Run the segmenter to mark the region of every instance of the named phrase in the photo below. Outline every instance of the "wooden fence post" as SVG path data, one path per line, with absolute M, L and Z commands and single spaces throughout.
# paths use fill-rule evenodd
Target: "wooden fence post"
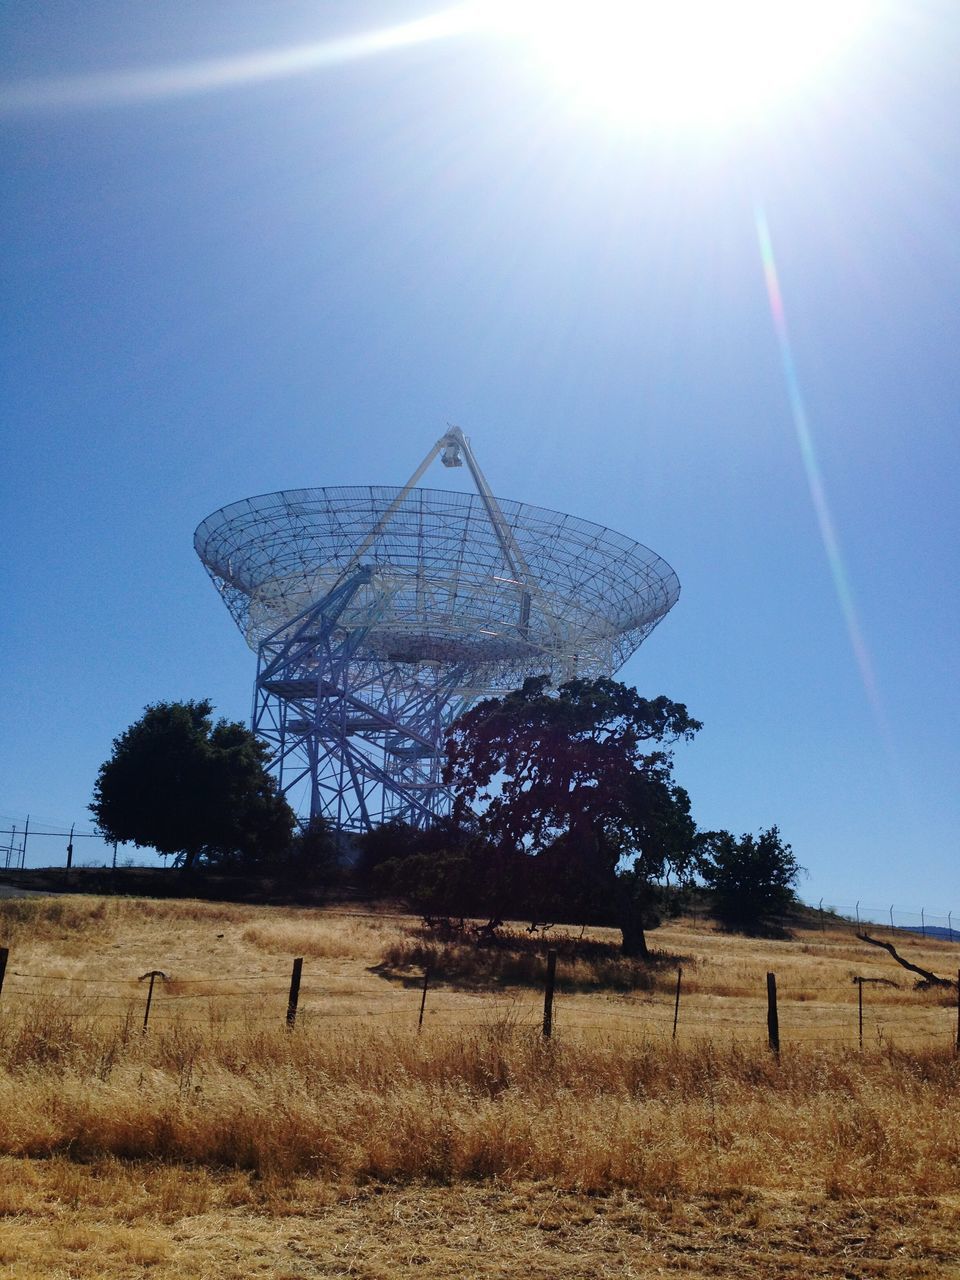
M 424 970 L 422 993 L 419 1012 L 418 1031 L 422 1030 L 430 972 L 428 965 Z
M 542 1031 L 543 1037 L 548 1039 L 552 1036 L 553 1004 L 557 953 L 555 949 L 549 949 L 547 959 L 547 969 L 544 1002 L 543 1027 Z
M 149 1017 L 150 1013 L 155 980 L 158 977 L 166 981 L 166 974 L 158 970 L 153 970 L 141 976 L 139 980 L 142 981 L 149 978 L 149 984 L 142 1029 L 145 1034 L 147 1030 Z
M 680 1000 L 682 973 L 682 967 L 678 967 L 675 1001 L 675 1006 L 673 1024 L 672 1039 L 676 1040 Z
M 776 978 L 774 973 L 767 972 L 767 990 L 768 1008 L 767 1019 L 769 1047 L 778 1058 L 780 1053 L 780 1045 L 777 1000 Z
M 858 1018 L 859 1040 L 859 1047 L 862 1052 L 863 1046 L 863 977 L 857 977 L 856 980 L 858 987 Z
M 9 951 L 7 947 L 0 947 L 0 993 L 2 993 L 4 978 L 8 959 Z M 960 1036 L 960 1031 L 957 1035 Z
M 288 1029 L 292 1029 L 295 1025 L 297 1013 L 303 961 L 302 957 L 293 959 L 291 978 L 286 1016 L 286 1022 Z

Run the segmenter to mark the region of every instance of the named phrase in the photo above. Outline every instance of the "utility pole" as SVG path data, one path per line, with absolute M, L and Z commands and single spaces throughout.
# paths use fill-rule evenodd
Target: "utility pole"
M 27 840 L 29 832 L 29 826 L 30 816 L 28 813 L 26 821 L 22 845 L 20 865 L 21 870 L 25 868 L 25 864 L 27 845 Z
M 73 852 L 74 850 L 73 839 L 75 824 L 72 823 L 67 848 L 67 857 L 66 866 L 68 870 L 72 867 Z

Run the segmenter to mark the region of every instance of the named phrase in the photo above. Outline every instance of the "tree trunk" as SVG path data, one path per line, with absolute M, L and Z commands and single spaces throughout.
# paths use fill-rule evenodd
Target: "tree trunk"
M 611 870 L 611 887 L 616 908 L 616 916 L 622 935 L 621 953 L 625 956 L 646 959 L 649 953 L 646 941 L 644 924 L 646 915 L 642 902 L 638 898 L 633 885 L 624 877 L 617 876 L 615 870 Z
M 644 931 L 638 913 L 629 909 L 622 914 L 620 927 L 622 936 L 622 944 L 621 951 L 624 956 L 647 958 L 648 952 Z
M 568 836 L 572 848 L 581 858 L 584 871 L 598 897 L 610 894 L 622 934 L 621 953 L 625 956 L 647 958 L 648 952 L 643 925 L 643 913 L 636 899 L 616 873 L 616 859 L 612 856 L 607 863 L 602 852 L 600 836 L 591 824 L 587 814 L 581 811 L 574 814 Z

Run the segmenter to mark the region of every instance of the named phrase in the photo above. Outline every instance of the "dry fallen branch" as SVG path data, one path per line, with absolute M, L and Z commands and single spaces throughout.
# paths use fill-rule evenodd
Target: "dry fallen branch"
M 924 983 L 931 986 L 952 987 L 956 985 L 953 981 L 938 976 L 933 973 L 918 966 L 903 958 L 891 943 L 873 938 L 864 932 L 857 932 L 856 937 L 863 941 L 886 950 L 896 962 L 906 969 L 919 975 Z

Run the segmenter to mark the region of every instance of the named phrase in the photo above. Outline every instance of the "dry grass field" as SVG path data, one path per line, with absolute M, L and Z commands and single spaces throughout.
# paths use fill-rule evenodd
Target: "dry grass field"
M 762 941 L 726 936 L 701 921 L 680 921 L 650 935 L 660 955 L 648 973 L 624 964 L 605 947 L 605 935 L 549 935 L 560 954 L 554 1038 L 541 1040 L 541 944 L 504 955 L 422 937 L 415 920 L 389 915 L 149 900 L 63 897 L 0 902 L 0 943 L 10 951 L 0 1008 L 0 1277 L 236 1277 L 567 1277 L 960 1277 L 960 1068 L 955 991 L 916 992 L 909 975 L 846 929 L 800 931 L 792 941 Z M 944 975 L 957 974 L 960 945 L 902 936 L 897 945 L 913 960 Z M 779 1062 L 766 1047 L 765 974 L 778 974 L 782 1050 Z M 289 1032 L 284 1019 L 292 956 L 305 957 L 298 1024 Z M 863 1049 L 858 1037 L 856 976 L 885 980 L 866 984 Z M 423 963 L 433 971 L 422 1033 L 417 1027 Z M 148 971 L 159 970 L 147 1033 L 142 1030 Z M 677 1037 L 672 1037 L 677 965 L 684 967 Z

